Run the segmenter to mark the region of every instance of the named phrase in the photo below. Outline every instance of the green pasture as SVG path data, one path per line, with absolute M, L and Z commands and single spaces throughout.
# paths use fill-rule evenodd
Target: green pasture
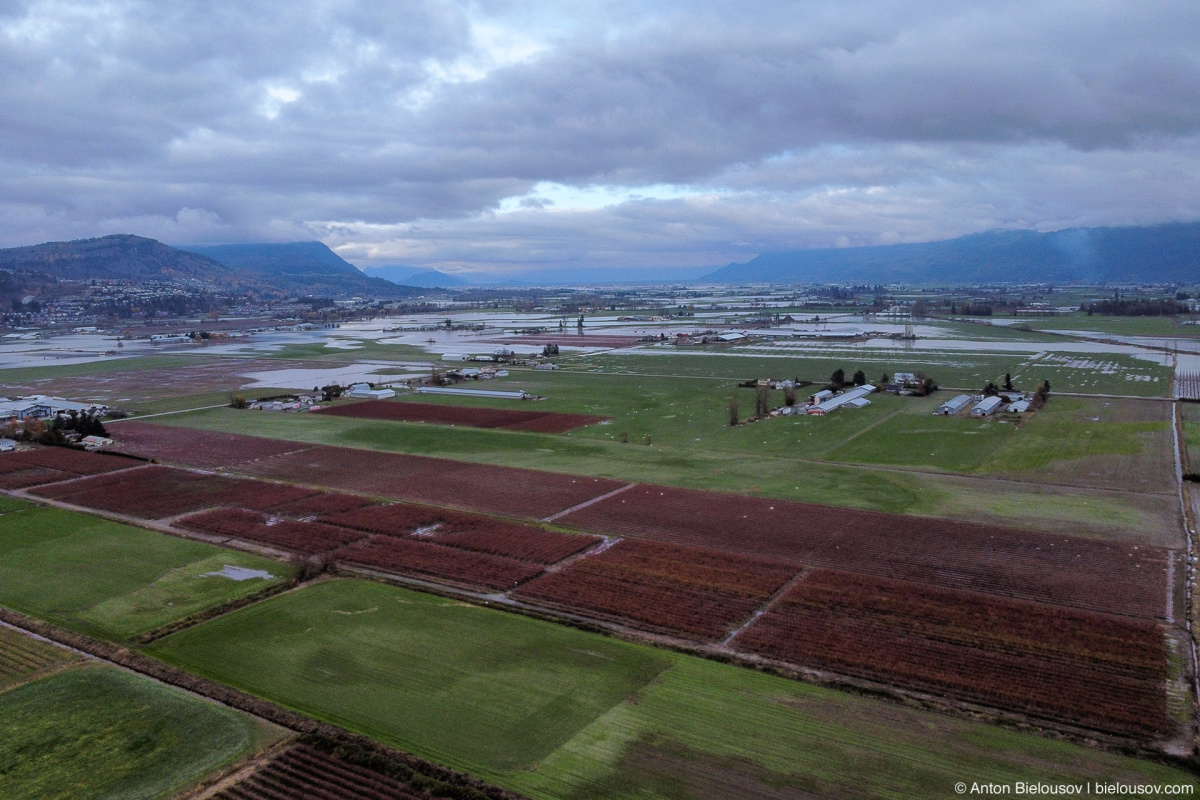
M 1005 447 L 1016 428 L 1013 422 L 994 418 L 942 417 L 930 413 L 922 415 L 903 414 L 884 419 L 878 426 L 849 442 L 832 454 L 834 459 L 867 464 L 914 466 L 957 472 L 972 472 Z
M 6 495 L 0 494 L 0 514 L 5 514 L 32 508 L 36 505 L 28 501 Z
M 1189 775 L 1162 766 L 974 722 L 940 716 L 679 654 L 624 642 L 486 608 L 363 581 L 340 580 L 283 595 L 158 641 L 150 650 L 160 658 L 538 798 L 650 798 L 810 796 L 921 798 L 949 796 L 955 781 L 1082 780 L 1189 782 Z
M 1143 317 L 1088 315 L 1082 313 L 1059 317 L 1023 319 L 1024 324 L 1035 330 L 1060 331 L 1078 331 L 1092 333 L 1100 336 L 1107 334 L 1126 336 L 1151 336 L 1193 338 L 1200 336 L 1200 326 L 1180 323 L 1186 318 L 1162 317 Z
M 1187 450 L 1187 462 L 1184 467 L 1189 471 L 1200 472 L 1200 403 L 1180 402 L 1179 406 L 1182 413 L 1182 430 Z
M 203 356 L 162 354 L 121 357 L 76 364 L 32 367 L 20 367 L 0 369 L 0 383 L 18 383 L 42 379 L 104 374 L 137 370 L 183 368 L 212 362 L 212 358 Z
M 869 381 L 878 381 L 885 372 L 890 376 L 898 372 L 921 372 L 945 387 L 981 388 L 989 381 L 998 381 L 1029 356 L 1020 352 L 925 351 L 896 349 L 852 349 L 837 345 L 821 348 L 792 349 L 765 344 L 725 348 L 659 346 L 653 355 L 636 351 L 615 351 L 558 360 L 563 370 L 639 375 L 711 378 L 735 381 L 770 377 L 777 380 L 797 378 L 817 384 L 813 390 L 822 388 L 836 369 L 843 369 L 849 377 L 861 368 Z
M 499 774 L 531 768 L 601 715 L 655 678 L 671 661 L 669 654 L 569 628 L 367 581 L 338 580 L 279 596 L 162 639 L 151 647 L 151 653 L 210 678 L 228 683 L 308 714 L 355 729 L 412 753 L 481 774 Z
M 117 639 L 129 638 L 260 589 L 267 583 L 262 579 L 235 581 L 219 576 L 205 576 L 227 565 L 266 570 L 276 576 L 270 583 L 282 581 L 294 574 L 290 566 L 250 554 L 165 535 L 75 512 L 48 508 L 36 508 L 0 515 L 0 604 L 82 632 Z
M 59 672 L 0 694 L 0 796 L 8 800 L 151 800 L 171 797 L 218 770 L 281 739 L 283 732 L 249 717 L 138 676 L 108 666 L 86 665 Z
M 1101 353 L 1087 354 L 1060 352 L 1047 352 L 1023 361 L 1012 370 L 1012 379 L 1018 388 L 1033 390 L 1042 382 L 1049 381 L 1053 391 L 1086 394 L 1118 395 L 1140 397 L 1164 397 L 1169 395 L 1173 373 L 1173 368 L 1129 355 Z M 1086 366 L 1071 366 L 1072 361 L 1079 364 L 1104 364 L 1103 369 Z

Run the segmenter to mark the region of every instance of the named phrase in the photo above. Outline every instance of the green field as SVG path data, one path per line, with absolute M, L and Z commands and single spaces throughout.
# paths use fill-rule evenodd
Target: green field
M 671 660 L 667 654 L 569 628 L 366 581 L 340 579 L 274 598 L 160 640 L 150 648 L 154 655 L 309 714 L 356 729 L 410 752 L 476 772 L 498 773 L 531 767 L 591 722 L 654 678 Z
M 4 514 L 27 509 L 34 507 L 34 504 L 28 501 L 4 495 L 0 495 L 0 514 Z
M 1081 313 L 1067 316 L 1048 318 L 1023 318 L 1023 323 L 1035 330 L 1055 331 L 1064 330 L 1089 332 L 1097 335 L 1110 334 L 1126 336 L 1152 336 L 1190 338 L 1200 337 L 1200 326 L 1182 324 L 1174 317 L 1143 317 L 1088 315 Z
M 539 798 L 648 798 L 808 796 L 922 798 L 949 796 L 954 780 L 1037 780 L 1096 779 L 1181 782 L 1188 776 L 1160 766 L 972 722 L 938 716 L 675 653 L 653 649 L 518 616 L 379 584 L 344 579 L 289 593 L 158 641 L 150 651 L 160 658 Z
M 663 375 L 685 377 L 711 377 L 734 381 L 770 377 L 778 380 L 796 378 L 824 385 L 835 370 L 841 368 L 849 375 L 862 368 L 869 381 L 877 381 L 885 373 L 891 375 L 898 371 L 923 372 L 943 386 L 981 388 L 989 381 L 1000 381 L 1005 373 L 1012 371 L 1028 356 L 1020 351 L 1010 353 L 974 352 L 968 350 L 908 351 L 897 349 L 847 349 L 830 353 L 836 346 L 802 350 L 764 344 L 717 350 L 702 348 L 659 348 L 653 355 L 636 351 L 622 351 L 560 359 L 560 367 L 574 371 L 582 370 L 607 374 Z
M 243 715 L 157 683 L 111 667 L 88 665 L 62 671 L 0 694 L 0 797 L 10 800 L 146 800 L 168 798 L 214 772 L 280 739 L 282 731 Z
M 79 513 L 50 508 L 34 508 L 0 516 L 0 604 L 90 634 L 119 639 L 130 638 L 196 612 L 208 609 L 264 587 L 264 579 L 237 581 L 206 574 L 230 565 L 266 570 L 276 576 L 274 583 L 292 576 L 292 567 L 258 556 L 165 535 Z

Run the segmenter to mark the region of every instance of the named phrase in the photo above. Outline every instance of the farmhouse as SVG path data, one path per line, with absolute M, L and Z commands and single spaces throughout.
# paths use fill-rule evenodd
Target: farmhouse
M 961 393 L 940 406 L 936 409 L 935 414 L 940 415 L 953 415 L 958 413 L 967 407 L 971 402 L 971 397 Z
M 1000 407 L 1003 401 L 998 395 L 985 398 L 974 406 L 969 413 L 973 417 L 979 417 L 990 416 L 996 412 Z

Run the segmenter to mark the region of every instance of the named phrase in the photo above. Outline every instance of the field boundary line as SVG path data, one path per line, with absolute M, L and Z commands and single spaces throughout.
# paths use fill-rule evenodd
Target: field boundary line
M 748 619 L 730 633 L 719 645 L 722 649 L 730 648 L 735 638 L 778 603 L 792 588 L 803 580 L 814 571 L 814 567 L 802 566 L 799 571 L 757 609 L 752 613 Z
M 639 485 L 636 481 L 581 503 L 541 519 L 540 522 L 552 522 L 560 518 L 622 493 Z
M 896 410 L 853 434 L 849 437 L 841 442 L 839 446 L 843 446 L 849 442 L 867 433 L 904 412 L 903 410 Z
M 137 416 L 132 416 L 119 419 L 110 420 L 109 424 L 119 423 L 125 421 L 138 421 L 150 418 L 176 414 L 181 414 L 204 410 L 209 410 L 219 408 L 230 407 L 227 402 L 222 404 L 178 410 L 163 412 L 158 412 Z
M 1198 653 L 1193 624 L 1194 609 L 1193 598 L 1194 559 L 1195 555 L 1192 526 L 1194 522 L 1190 513 L 1189 500 L 1194 499 L 1190 488 L 1186 486 L 1183 477 L 1183 455 L 1187 444 L 1181 424 L 1182 408 L 1177 399 L 1172 406 L 1172 438 L 1176 484 L 1180 506 L 1182 528 L 1185 536 L 1187 561 L 1185 577 L 1185 597 L 1186 605 L 1184 621 L 1191 657 L 1192 718 L 1194 723 L 1200 716 L 1200 653 Z

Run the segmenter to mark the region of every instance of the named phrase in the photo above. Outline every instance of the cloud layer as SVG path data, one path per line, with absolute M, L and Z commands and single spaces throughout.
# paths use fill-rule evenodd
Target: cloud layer
M 665 3 L 397 2 L 92 2 L 0 0 L 0 246 L 128 231 L 181 243 L 321 238 L 357 264 L 403 263 L 486 272 L 544 266 L 656 266 L 721 264 L 773 249 L 932 239 L 994 228 L 1147 223 L 1200 217 L 1200 7 L 1193 2 L 901 2 Z

